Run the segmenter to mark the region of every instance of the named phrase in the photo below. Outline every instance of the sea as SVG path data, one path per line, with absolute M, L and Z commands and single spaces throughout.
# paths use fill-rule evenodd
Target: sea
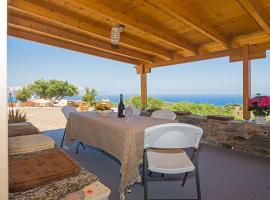
M 149 95 L 149 97 L 154 97 L 166 102 L 170 103 L 183 102 L 204 103 L 213 104 L 218 106 L 222 106 L 228 104 L 242 104 L 242 96 L 240 95 Z M 119 102 L 119 97 L 120 95 L 116 94 L 118 95 L 98 95 L 97 98 L 98 100 L 103 99 L 110 99 L 110 101 L 115 102 Z M 79 95 L 78 96 L 70 97 L 65 97 L 65 99 L 70 100 L 79 100 L 83 97 Z M 122 94 L 124 95 L 124 99 L 127 99 L 135 95 L 128 95 Z

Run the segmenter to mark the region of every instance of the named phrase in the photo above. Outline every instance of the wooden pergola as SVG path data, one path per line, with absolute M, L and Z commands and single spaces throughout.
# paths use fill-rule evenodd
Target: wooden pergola
M 141 77 L 141 93 L 143 106 L 147 105 L 147 74 L 154 68 L 221 57 L 229 56 L 230 62 L 243 61 L 243 97 L 244 119 L 251 119 L 248 110 L 248 100 L 250 96 L 250 61 L 253 59 L 266 58 L 266 49 L 270 49 L 270 0 L 163 0 L 64 0 L 8 0 L 8 34 L 13 36 L 98 56 L 128 63 L 134 64 L 138 73 Z M 120 45 L 111 45 L 110 33 L 112 27 L 117 24 L 125 25 L 125 31 L 121 34 Z

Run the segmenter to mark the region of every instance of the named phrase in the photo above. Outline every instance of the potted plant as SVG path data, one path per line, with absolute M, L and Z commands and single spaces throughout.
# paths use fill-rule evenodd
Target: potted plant
M 255 97 L 249 100 L 249 111 L 251 111 L 254 113 L 255 117 L 255 119 L 256 123 L 261 124 L 265 124 L 266 122 L 266 115 L 267 117 L 270 113 L 270 97 L 268 96 L 262 96 L 259 92 Z
M 95 112 L 100 116 L 109 116 L 112 112 L 111 105 L 110 107 L 110 102 L 108 101 L 100 101 L 96 104 L 95 108 Z

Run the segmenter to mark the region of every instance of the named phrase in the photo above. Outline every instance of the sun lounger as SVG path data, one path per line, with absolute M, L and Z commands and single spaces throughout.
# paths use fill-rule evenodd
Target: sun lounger
M 48 136 L 41 134 L 34 134 L 36 135 L 19 136 L 13 137 L 9 137 L 9 155 L 15 155 L 25 153 L 29 153 L 31 152 L 43 150 L 53 148 L 55 147 L 55 143 L 53 139 L 52 139 Z
M 11 137 L 18 136 L 29 135 L 38 134 L 40 133 L 38 129 L 39 128 L 37 128 L 29 122 L 22 122 L 20 123 L 10 123 L 8 126 L 8 136 Z

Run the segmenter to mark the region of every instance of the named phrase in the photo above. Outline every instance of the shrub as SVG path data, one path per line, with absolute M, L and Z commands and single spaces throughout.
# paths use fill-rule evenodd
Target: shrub
M 162 109 L 164 106 L 164 102 L 161 100 L 156 98 L 150 97 L 148 99 L 148 103 L 147 108 L 152 109 Z
M 164 102 L 161 100 L 156 98 L 150 97 L 149 96 L 147 103 L 148 101 L 147 106 L 147 108 L 150 109 L 162 109 L 164 106 Z M 137 108 L 141 108 L 141 97 L 139 96 L 134 96 L 130 98 L 131 99 L 126 100 L 126 104 L 129 104 L 135 106 Z
M 21 106 L 31 107 L 35 107 L 39 106 L 39 103 L 34 102 L 30 101 L 25 102 L 21 103 Z
M 85 93 L 82 98 L 82 101 L 88 102 L 90 105 L 91 106 L 95 105 L 96 101 L 97 91 L 94 89 L 89 89 L 87 86 L 85 89 Z
M 217 106 L 210 104 L 202 103 L 196 104 L 198 103 L 192 103 L 180 102 L 169 106 L 170 111 L 171 110 L 180 111 L 188 111 L 198 115 L 217 115 L 232 116 L 234 115 L 232 111 L 222 106 Z
M 10 109 L 8 113 L 8 123 L 15 123 L 26 122 L 26 114 L 21 112 L 19 109 Z
M 29 87 L 23 87 L 20 89 L 16 90 L 15 95 L 16 99 L 22 102 L 26 102 L 29 97 L 30 99 L 31 95 L 31 89 L 30 91 Z
M 67 106 L 69 106 L 78 107 L 79 105 L 77 101 L 67 101 Z
M 88 102 L 78 102 L 78 106 L 81 112 L 82 111 L 89 111 L 89 107 L 90 107 Z

